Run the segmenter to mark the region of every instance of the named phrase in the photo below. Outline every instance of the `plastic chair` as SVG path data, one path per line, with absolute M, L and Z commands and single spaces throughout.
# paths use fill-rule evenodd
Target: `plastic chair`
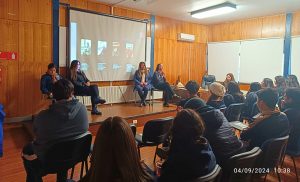
M 161 90 L 155 88 L 151 88 L 149 98 L 150 96 L 150 102 L 153 107 L 154 101 L 154 96 L 155 92 L 163 92 L 165 91 Z
M 44 176 L 48 174 L 57 174 L 57 181 L 67 181 L 67 176 L 68 170 L 72 168 L 71 179 L 73 178 L 74 170 L 76 164 L 80 162 L 82 163 L 81 165 L 80 180 L 83 175 L 83 169 L 84 165 L 87 173 L 88 167 L 87 159 L 90 153 L 92 138 L 91 132 L 86 132 L 86 133 L 76 136 L 58 140 L 57 142 L 51 142 L 51 146 L 45 154 L 44 160 L 42 161 L 43 171 Z
M 300 133 L 297 133 L 297 137 L 294 137 L 296 140 L 295 144 L 292 146 L 294 146 L 293 148 L 289 148 L 289 147 L 286 149 L 285 154 L 286 155 L 290 156 L 293 162 L 296 178 L 297 182 L 299 181 L 297 170 L 296 161 L 295 163 L 295 158 L 300 156 Z M 282 163 L 284 161 L 285 157 L 285 155 L 283 159 Z
M 216 165 L 212 172 L 211 172 L 208 174 L 197 178 L 197 179 L 189 181 L 187 182 L 219 182 L 221 178 L 222 172 L 222 170 L 220 166 L 218 165 Z
M 140 149 L 141 147 L 150 146 L 156 146 L 156 148 L 153 162 L 155 162 L 156 158 L 157 148 L 158 150 L 158 145 L 162 144 L 166 136 L 172 125 L 173 119 L 175 118 L 171 117 L 166 117 L 168 118 L 163 118 L 159 119 L 151 120 L 146 123 L 144 127 L 143 132 L 142 134 L 136 134 L 135 138 L 138 143 L 138 147 L 139 157 L 140 155 Z
M 256 147 L 251 150 L 247 152 L 241 153 L 233 156 L 228 159 L 226 167 L 225 166 L 224 171 L 228 171 L 223 174 L 227 175 L 222 177 L 222 179 L 224 179 L 224 181 L 241 181 L 245 182 L 252 181 L 253 174 L 254 173 L 250 171 L 247 173 L 240 173 L 233 170 L 244 169 L 254 169 L 257 159 L 260 155 L 261 155 L 262 151 L 259 147 Z
M 288 135 L 280 138 L 278 138 L 270 139 L 264 142 L 261 147 L 262 151 L 263 151 L 261 156 L 258 161 L 257 166 L 257 167 L 266 169 L 270 169 L 269 170 L 265 176 L 264 181 L 265 181 L 268 174 L 268 173 L 272 171 L 276 166 L 277 169 L 282 159 L 282 157 L 285 151 L 284 151 L 288 141 L 289 136 Z M 279 181 L 281 181 L 280 175 L 279 174 L 277 170 L 275 170 L 275 172 L 277 175 Z
M 234 104 L 230 104 L 228 108 L 227 107 L 224 114 L 227 119 L 229 122 L 234 121 L 239 121 L 240 119 L 241 114 L 244 106 L 244 103 L 238 103 Z
M 204 88 L 208 87 L 206 88 L 208 88 L 210 84 L 216 81 L 215 75 L 204 75 L 202 81 L 201 87 Z

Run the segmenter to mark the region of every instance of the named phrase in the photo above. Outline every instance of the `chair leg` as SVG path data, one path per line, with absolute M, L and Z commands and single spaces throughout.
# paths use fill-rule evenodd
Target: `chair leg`
M 81 180 L 83 176 L 83 174 L 84 162 L 82 160 L 81 165 L 80 178 Z
M 156 155 L 158 147 L 158 146 L 157 144 L 155 152 L 154 157 L 153 163 L 155 163 L 156 159 Z
M 141 160 L 140 148 L 140 146 L 138 146 L 138 151 L 139 157 Z
M 57 174 L 57 180 L 55 181 L 60 182 L 66 182 L 67 178 L 67 172 L 69 171 L 62 171 L 58 173 Z
M 70 179 L 73 179 L 74 171 L 75 167 L 74 165 L 71 171 L 71 175 Z
M 280 174 L 279 174 L 277 170 L 276 170 L 275 174 L 276 172 L 277 175 L 279 182 L 281 182 Z
M 283 164 L 285 159 L 286 153 L 285 155 L 284 153 L 283 158 L 281 162 L 281 168 L 283 168 Z
M 88 162 L 86 158 L 85 163 L 85 171 L 87 175 L 88 172 Z
M 294 157 L 291 156 L 293 163 L 295 171 L 297 182 L 299 181 L 297 171 L 296 163 Z

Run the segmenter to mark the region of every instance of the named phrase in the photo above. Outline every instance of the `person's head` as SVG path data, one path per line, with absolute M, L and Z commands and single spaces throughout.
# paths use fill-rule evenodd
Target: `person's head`
M 56 71 L 56 68 L 54 63 L 50 63 L 48 66 L 47 74 L 52 75 L 50 76 L 55 75 Z
M 74 91 L 74 87 L 72 83 L 68 80 L 64 79 L 61 79 L 54 83 L 53 88 L 53 98 L 58 101 L 61 100 L 65 99 L 69 99 L 72 98 Z
M 102 123 L 97 133 L 92 154 L 89 181 L 94 182 L 100 181 L 107 182 L 115 181 L 115 180 L 127 182 L 134 182 L 145 181 L 150 178 L 141 165 L 139 157 L 137 150 L 135 139 L 132 131 L 129 125 L 123 118 L 119 117 L 109 117 Z
M 296 106 L 300 107 L 300 88 L 287 88 L 285 92 L 284 99 L 286 105 L 289 106 Z
M 298 80 L 296 75 L 289 75 L 287 79 L 288 88 L 289 87 L 300 87 L 299 84 Z
M 81 64 L 80 61 L 76 60 L 73 60 L 71 63 L 70 70 L 72 70 L 79 71 L 80 69 Z
M 191 99 L 187 102 L 186 103 L 184 106 L 184 109 L 191 109 L 196 110 L 201 108 L 205 106 L 206 106 L 206 104 L 202 99 L 198 98 L 193 98 Z
M 156 71 L 162 71 L 163 69 L 163 65 L 161 64 L 157 64 Z
M 275 79 L 275 84 L 277 88 L 283 87 L 281 88 L 286 88 L 286 81 L 284 77 L 282 76 L 276 76 Z
M 227 82 L 231 81 L 235 81 L 233 73 L 228 73 L 226 76 L 226 80 Z
M 228 92 L 230 94 L 240 94 L 241 93 L 238 83 L 237 83 L 234 81 L 230 81 L 228 84 L 228 88 L 227 86 Z
M 209 99 L 210 100 L 222 100 L 225 94 L 225 87 L 221 84 L 217 82 L 212 82 L 214 83 L 210 84 L 209 88 L 210 94 L 211 92 L 211 95 Z
M 140 62 L 139 65 L 139 70 L 146 70 L 146 67 L 145 62 Z
M 196 81 L 192 80 L 191 81 L 187 81 L 189 82 L 185 85 L 186 90 L 187 89 L 189 96 L 190 97 L 196 95 L 198 93 L 200 86 Z
M 173 121 L 173 125 L 171 129 L 172 143 L 171 141 L 170 152 L 179 148 L 181 148 L 187 145 L 192 145 L 198 143 L 200 139 L 204 132 L 205 128 L 204 123 L 200 116 L 196 112 L 191 109 L 184 109 L 177 113 L 177 114 Z
M 272 88 L 266 88 L 257 92 L 257 98 L 258 96 L 257 105 L 258 107 L 261 112 L 266 111 L 274 110 L 278 101 L 278 94 L 276 90 Z
M 268 78 L 264 78 L 261 84 L 261 87 L 264 88 L 274 88 L 274 85 L 272 79 Z
M 256 92 L 260 90 L 261 88 L 261 84 L 258 82 L 252 82 L 250 85 L 249 93 L 250 92 Z

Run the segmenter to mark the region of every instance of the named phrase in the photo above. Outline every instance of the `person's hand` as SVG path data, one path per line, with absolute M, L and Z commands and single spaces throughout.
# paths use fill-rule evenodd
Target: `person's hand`
M 90 82 L 86 82 L 85 84 L 86 86 L 90 86 Z
M 184 109 L 183 108 L 182 106 L 181 106 L 177 106 L 176 111 L 179 112 Z
M 144 86 L 148 85 L 147 81 L 146 83 L 145 81 Z

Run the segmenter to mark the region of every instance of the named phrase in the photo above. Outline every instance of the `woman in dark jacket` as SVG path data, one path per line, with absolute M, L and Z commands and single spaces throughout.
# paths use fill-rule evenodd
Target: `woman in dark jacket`
M 253 82 L 250 84 L 250 88 L 246 96 L 244 108 L 242 116 L 251 119 L 254 115 L 254 110 L 253 112 L 254 105 L 255 105 L 257 101 L 257 97 L 256 92 L 260 90 L 261 88 L 261 86 L 259 82 Z
M 163 106 L 168 107 L 169 105 L 169 101 L 175 94 L 173 90 L 170 86 L 170 85 L 166 80 L 165 74 L 164 74 L 163 70 L 163 66 L 162 64 L 158 64 L 152 78 L 152 85 L 157 89 L 162 90 L 164 91 L 163 98 L 164 102 Z
M 207 140 L 202 136 L 204 132 L 204 125 L 202 120 L 197 113 L 189 109 L 185 109 L 178 113 L 173 122 L 173 126 L 171 130 L 171 141 L 169 154 L 167 159 L 163 165 L 162 164 L 161 175 L 158 181 L 169 182 L 180 182 L 192 180 L 209 173 L 215 168 L 216 164 L 214 153 L 213 153 Z
M 151 88 L 152 87 L 150 81 L 151 83 L 151 77 L 146 67 L 145 62 L 141 62 L 140 61 L 139 66 L 138 70 L 135 73 L 134 77 L 135 87 L 135 91 L 136 89 L 141 99 L 140 107 L 145 106 L 146 106 L 146 102 L 145 101 L 147 97 L 148 93 L 148 92 Z
M 99 97 L 99 93 L 98 86 L 96 85 L 92 85 L 89 80 L 86 76 L 84 72 L 80 70 L 80 66 L 81 66 L 80 62 L 77 60 L 73 60 L 71 64 L 69 73 L 68 78 L 70 79 L 74 86 L 74 89 L 75 95 L 82 95 L 91 96 L 92 109 L 91 114 L 99 115 L 103 114 L 97 109 L 97 104 L 103 104 L 107 101 L 106 100 Z
M 235 81 L 230 81 L 228 84 L 227 92 L 225 96 L 224 95 L 224 100 L 225 104 L 227 107 L 231 104 L 238 103 L 244 103 L 245 101 L 245 99 L 242 92 L 240 90 L 238 83 L 234 82 Z
M 205 124 L 206 128 L 204 135 L 208 140 L 212 148 L 217 160 L 217 163 L 224 167 L 226 163 L 227 159 L 228 159 L 232 156 L 245 151 L 247 146 L 244 146 L 243 142 L 237 138 L 232 129 L 232 128 L 224 115 L 221 111 L 210 106 L 205 104 L 202 100 L 197 98 L 193 98 L 186 103 L 184 108 L 189 108 L 193 109 L 200 115 L 203 120 Z

